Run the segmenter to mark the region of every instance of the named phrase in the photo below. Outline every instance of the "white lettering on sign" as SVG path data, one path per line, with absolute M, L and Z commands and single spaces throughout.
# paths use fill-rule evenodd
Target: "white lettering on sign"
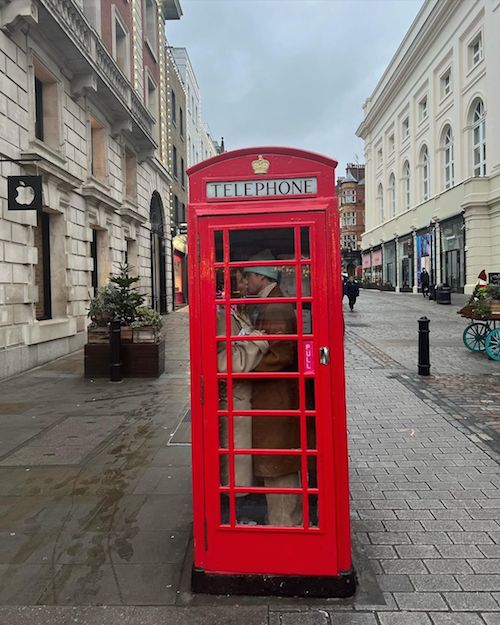
M 265 197 L 304 195 L 317 194 L 317 177 L 308 177 L 306 178 L 299 178 L 277 179 L 222 182 L 208 182 L 206 186 L 207 198 L 213 199 L 234 198 Z

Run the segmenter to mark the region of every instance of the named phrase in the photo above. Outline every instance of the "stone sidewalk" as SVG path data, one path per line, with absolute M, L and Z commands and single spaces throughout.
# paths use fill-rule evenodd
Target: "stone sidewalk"
M 350 600 L 285 600 L 261 598 L 192 596 L 189 589 L 191 513 L 188 393 L 187 315 L 182 311 L 167 317 L 167 372 L 158 380 L 127 380 L 121 384 L 84 380 L 80 353 L 0 384 L 0 623 L 8 625 L 41 624 L 162 624 L 377 625 L 500 625 L 500 468 L 494 451 L 459 421 L 460 405 L 451 410 L 418 391 L 424 388 L 413 371 L 395 358 L 397 354 L 360 333 L 365 330 L 377 335 L 376 323 L 386 322 L 383 298 L 371 293 L 347 322 L 346 353 L 348 380 L 350 457 L 354 556 L 361 582 L 357 594 Z M 363 310 L 370 297 L 370 314 Z

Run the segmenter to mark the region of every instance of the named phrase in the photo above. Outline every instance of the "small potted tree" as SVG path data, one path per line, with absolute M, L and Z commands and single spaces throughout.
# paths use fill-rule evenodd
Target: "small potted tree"
M 88 342 L 92 344 L 99 343 L 107 343 L 109 340 L 109 324 L 114 317 L 114 287 L 109 286 L 98 288 L 90 303 L 88 315 L 91 319 L 91 323 L 88 328 Z
M 137 316 L 137 309 L 143 305 L 144 301 L 144 296 L 138 292 L 134 285 L 139 281 L 138 277 L 129 276 L 130 269 L 127 264 L 120 265 L 118 274 L 110 277 L 110 283 L 112 288 L 113 298 L 113 307 L 114 319 L 119 319 L 122 325 L 121 332 L 121 336 L 122 342 L 132 342 L 133 332 L 132 324 Z

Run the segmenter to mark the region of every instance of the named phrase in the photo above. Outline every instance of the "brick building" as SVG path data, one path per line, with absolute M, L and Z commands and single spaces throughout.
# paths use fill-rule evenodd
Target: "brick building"
M 0 3 L 0 158 L 25 161 L 0 163 L 0 377 L 11 375 L 81 347 L 85 340 L 89 299 L 97 287 L 105 284 L 120 263 L 128 262 L 140 279 L 140 286 L 153 307 L 164 313 L 172 308 L 172 290 L 169 197 L 171 181 L 167 140 L 167 99 L 164 20 L 181 18 L 180 0 L 114 0 L 42 0 L 38 2 L 25 1 Z M 7 175 L 40 174 L 43 181 L 43 212 L 7 209 Z
M 364 231 L 365 200 L 364 165 L 349 163 L 346 168 L 346 176 L 337 178 L 337 193 L 339 204 L 341 250 L 342 256 L 342 272 L 361 278 L 361 255 L 360 250 L 361 238 Z

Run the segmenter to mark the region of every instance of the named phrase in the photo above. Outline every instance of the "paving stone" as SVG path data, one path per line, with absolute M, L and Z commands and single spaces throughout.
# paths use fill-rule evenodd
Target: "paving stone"
M 486 592 L 469 592 L 451 593 L 445 592 L 444 596 L 450 607 L 454 611 L 491 611 L 500 610 L 500 608 L 490 593 Z
M 378 625 L 376 616 L 371 613 L 345 613 L 339 614 L 332 611 L 328 610 L 331 625 Z
M 434 559 L 424 560 L 425 565 L 428 569 L 430 573 L 437 574 L 457 574 L 461 573 L 464 574 L 471 573 L 473 569 L 471 567 L 471 561 L 467 561 L 463 559 L 455 558 L 447 558 L 445 559 Z M 482 560 L 476 560 L 476 562 L 487 561 L 486 559 Z
M 449 614 L 443 613 L 431 613 L 430 616 L 433 622 L 433 625 L 484 625 L 480 616 L 476 614 L 465 612 L 454 612 Z
M 431 625 L 431 621 L 426 612 L 408 612 L 400 611 L 402 612 L 390 613 L 381 613 L 377 615 L 381 625 Z
M 442 596 L 438 593 L 426 592 L 415 592 L 411 593 L 395 592 L 394 597 L 398 606 L 402 610 L 411 610 L 424 611 L 422 610 L 436 611 L 440 610 L 447 611 L 448 607 Z
M 392 592 L 401 591 L 406 591 L 410 592 L 414 590 L 414 587 L 409 578 L 408 575 L 398 574 L 389 575 L 385 574 L 379 574 L 376 578 L 377 582 L 380 587 L 382 591 Z
M 427 575 L 410 575 L 410 579 L 416 591 L 431 591 L 438 592 L 460 590 L 461 588 L 453 576 L 446 574 L 431 574 Z
M 447 558 L 478 558 L 485 557 L 483 553 L 474 545 L 439 545 L 437 548 L 442 557 Z M 482 545 L 483 549 L 487 546 L 483 546 Z
M 500 570 L 500 559 L 488 558 L 481 559 L 469 559 L 468 563 L 475 573 L 483 574 L 490 573 L 498 573 Z
M 500 592 L 500 573 L 498 574 L 473 574 L 457 575 L 456 580 L 464 591 L 477 591 L 482 592 L 487 591 Z M 498 568 L 496 572 L 500 571 Z
M 439 553 L 436 548 L 432 545 L 396 545 L 395 549 L 399 557 L 403 559 L 419 559 L 428 558 L 439 557 Z
M 402 559 L 396 560 L 381 560 L 381 566 L 386 574 L 405 574 L 420 573 L 424 574 L 428 572 L 422 560 Z
M 484 613 L 483 611 L 482 615 L 482 619 L 483 618 L 487 625 L 500 625 L 500 613 Z

